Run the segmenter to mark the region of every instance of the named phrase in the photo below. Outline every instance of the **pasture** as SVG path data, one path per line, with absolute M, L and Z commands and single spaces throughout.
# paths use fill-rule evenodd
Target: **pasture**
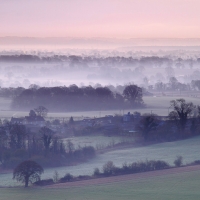
M 66 166 L 54 168 L 47 168 L 42 176 L 43 180 L 44 179 L 53 177 L 55 170 L 59 173 L 59 177 L 63 177 L 66 173 L 70 173 L 75 176 L 82 175 L 92 175 L 94 168 L 98 167 L 101 171 L 103 165 L 108 161 L 112 161 L 117 166 L 121 167 L 125 162 L 130 163 L 140 161 L 145 161 L 146 159 L 151 160 L 163 160 L 168 162 L 171 166 L 178 155 L 183 156 L 183 163 L 186 164 L 194 161 L 195 160 L 200 160 L 200 136 L 197 137 L 191 138 L 186 140 L 156 144 L 142 147 L 136 147 L 107 152 L 103 154 L 99 154 L 93 159 L 85 163 L 80 164 L 75 166 Z M 15 186 L 20 184 L 13 180 L 12 181 L 12 176 L 11 172 L 6 174 L 0 174 L 0 186 Z
M 75 120 L 79 120 L 84 118 L 87 117 L 102 117 L 106 115 L 116 115 L 114 114 L 122 115 L 128 113 L 126 112 L 130 112 L 132 113 L 136 111 L 143 113 L 154 113 L 158 115 L 165 116 L 171 111 L 170 105 L 170 101 L 173 100 L 180 98 L 184 98 L 188 102 L 192 102 L 196 105 L 199 105 L 200 99 L 195 97 L 187 96 L 174 95 L 172 96 L 160 96 L 159 94 L 156 96 L 144 96 L 143 99 L 145 104 L 145 108 L 134 109 L 122 110 L 124 109 L 114 110 L 108 110 L 104 111 L 104 110 L 91 111 L 69 112 L 61 112 L 55 113 L 57 112 L 51 112 L 50 108 L 49 107 L 49 111 L 47 119 L 49 120 L 53 120 L 55 118 L 60 118 L 60 120 L 69 120 L 70 117 L 73 116 Z M 16 111 L 10 110 L 11 99 L 7 98 L 0 97 L 0 118 L 11 118 L 12 116 L 17 117 L 21 117 L 26 116 L 29 114 L 29 110 L 25 111 Z
M 171 170 L 167 173 L 160 171 L 155 171 L 154 176 L 150 176 L 146 173 L 136 174 L 126 180 L 122 179 L 117 181 L 115 181 L 115 177 L 110 178 L 107 182 L 105 181 L 101 184 L 87 184 L 87 181 L 81 185 L 77 186 L 72 186 L 68 185 L 68 187 L 62 186 L 54 188 L 43 187 L 39 188 L 35 187 L 29 188 L 26 189 L 22 187 L 18 188 L 0 188 L 0 199 L 5 200 L 15 199 L 16 200 L 36 200 L 80 200 L 113 200 L 111 199 L 120 200 L 146 200 L 144 199 L 153 200 L 174 200 L 178 199 L 185 200 L 198 200 L 200 195 L 199 184 L 200 186 L 200 169 L 192 171 L 184 171 L 180 170 L 175 173 L 171 173 Z

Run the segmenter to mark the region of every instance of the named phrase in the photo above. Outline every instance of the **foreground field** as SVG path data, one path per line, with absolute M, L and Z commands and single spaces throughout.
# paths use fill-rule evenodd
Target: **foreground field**
M 5 200 L 15 199 L 16 200 L 27 200 L 25 199 L 34 200 L 80 200 L 113 200 L 111 199 L 120 200 L 162 200 L 178 200 L 176 199 L 185 200 L 199 200 L 200 194 L 199 186 L 200 184 L 200 166 L 194 166 L 190 167 L 186 167 L 177 169 L 171 169 L 152 172 L 141 173 L 132 175 L 97 179 L 96 182 L 92 180 L 92 184 L 87 181 L 83 181 L 75 183 L 70 183 L 40 188 L 0 188 L 0 199 Z
M 194 161 L 195 160 L 200 160 L 200 136 L 197 137 L 191 138 L 186 140 L 156 144 L 147 146 L 130 148 L 118 150 L 107 152 L 103 154 L 99 154 L 93 159 L 85 163 L 80 164 L 75 166 L 66 166 L 54 168 L 45 169 L 43 176 L 42 174 L 42 179 L 52 178 L 54 174 L 55 170 L 59 173 L 59 177 L 63 177 L 66 173 L 70 173 L 75 176 L 82 175 L 92 175 L 94 168 L 98 167 L 102 171 L 102 167 L 106 162 L 111 160 L 116 166 L 121 167 L 123 163 L 130 163 L 140 161 L 145 161 L 146 159 L 151 160 L 162 160 L 168 162 L 171 166 L 178 155 L 183 156 L 183 163 L 186 164 Z M 19 183 L 13 180 L 12 181 L 12 176 L 11 172 L 6 174 L 0 174 L 0 186 L 6 187 L 19 185 Z

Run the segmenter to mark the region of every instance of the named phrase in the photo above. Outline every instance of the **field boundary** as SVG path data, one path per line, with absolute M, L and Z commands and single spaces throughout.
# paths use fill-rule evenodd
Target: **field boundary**
M 71 182 L 61 183 L 53 184 L 55 185 L 44 186 L 44 188 L 63 188 L 80 187 L 84 186 L 101 185 L 110 184 L 120 182 L 132 180 L 142 180 L 148 178 L 156 177 L 166 175 L 177 174 L 181 173 L 185 173 L 193 171 L 200 171 L 200 165 L 196 165 L 192 166 L 185 166 L 176 168 L 172 168 L 160 170 L 145 172 L 138 173 L 134 174 L 123 175 L 107 177 L 97 178 L 87 180 L 83 180 Z

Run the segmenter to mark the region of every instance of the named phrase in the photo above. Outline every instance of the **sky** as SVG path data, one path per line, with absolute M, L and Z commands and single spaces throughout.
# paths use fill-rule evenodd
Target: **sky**
M 200 38 L 200 0 L 0 0 L 0 37 L 8 36 L 31 37 L 80 37 L 85 38 L 95 37 L 118 38 Z

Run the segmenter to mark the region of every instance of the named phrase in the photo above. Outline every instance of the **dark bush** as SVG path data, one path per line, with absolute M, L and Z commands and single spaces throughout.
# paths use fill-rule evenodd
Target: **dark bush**
M 114 173 L 115 166 L 112 161 L 108 161 L 105 165 L 104 163 L 103 170 L 103 174 L 107 176 L 113 175 Z
M 67 173 L 64 177 L 60 179 L 61 184 L 63 182 L 69 182 L 73 180 L 73 176 L 69 173 Z
M 191 165 L 200 165 L 200 160 L 196 160 L 192 162 Z
M 99 176 L 100 174 L 100 172 L 99 168 L 95 168 L 94 171 L 93 176 Z
M 154 169 L 157 170 L 169 168 L 170 166 L 167 162 L 158 160 L 159 161 L 155 161 Z
M 182 164 L 182 160 L 183 160 L 182 156 L 177 156 L 177 157 L 174 161 L 174 163 L 176 167 L 180 167 Z
M 42 186 L 54 184 L 54 183 L 53 179 L 44 179 L 46 180 L 41 180 L 34 182 L 34 185 L 38 186 Z
M 93 158 L 95 155 L 95 148 L 91 146 L 85 146 L 87 147 L 83 147 L 82 150 L 83 154 L 86 159 L 91 158 Z

